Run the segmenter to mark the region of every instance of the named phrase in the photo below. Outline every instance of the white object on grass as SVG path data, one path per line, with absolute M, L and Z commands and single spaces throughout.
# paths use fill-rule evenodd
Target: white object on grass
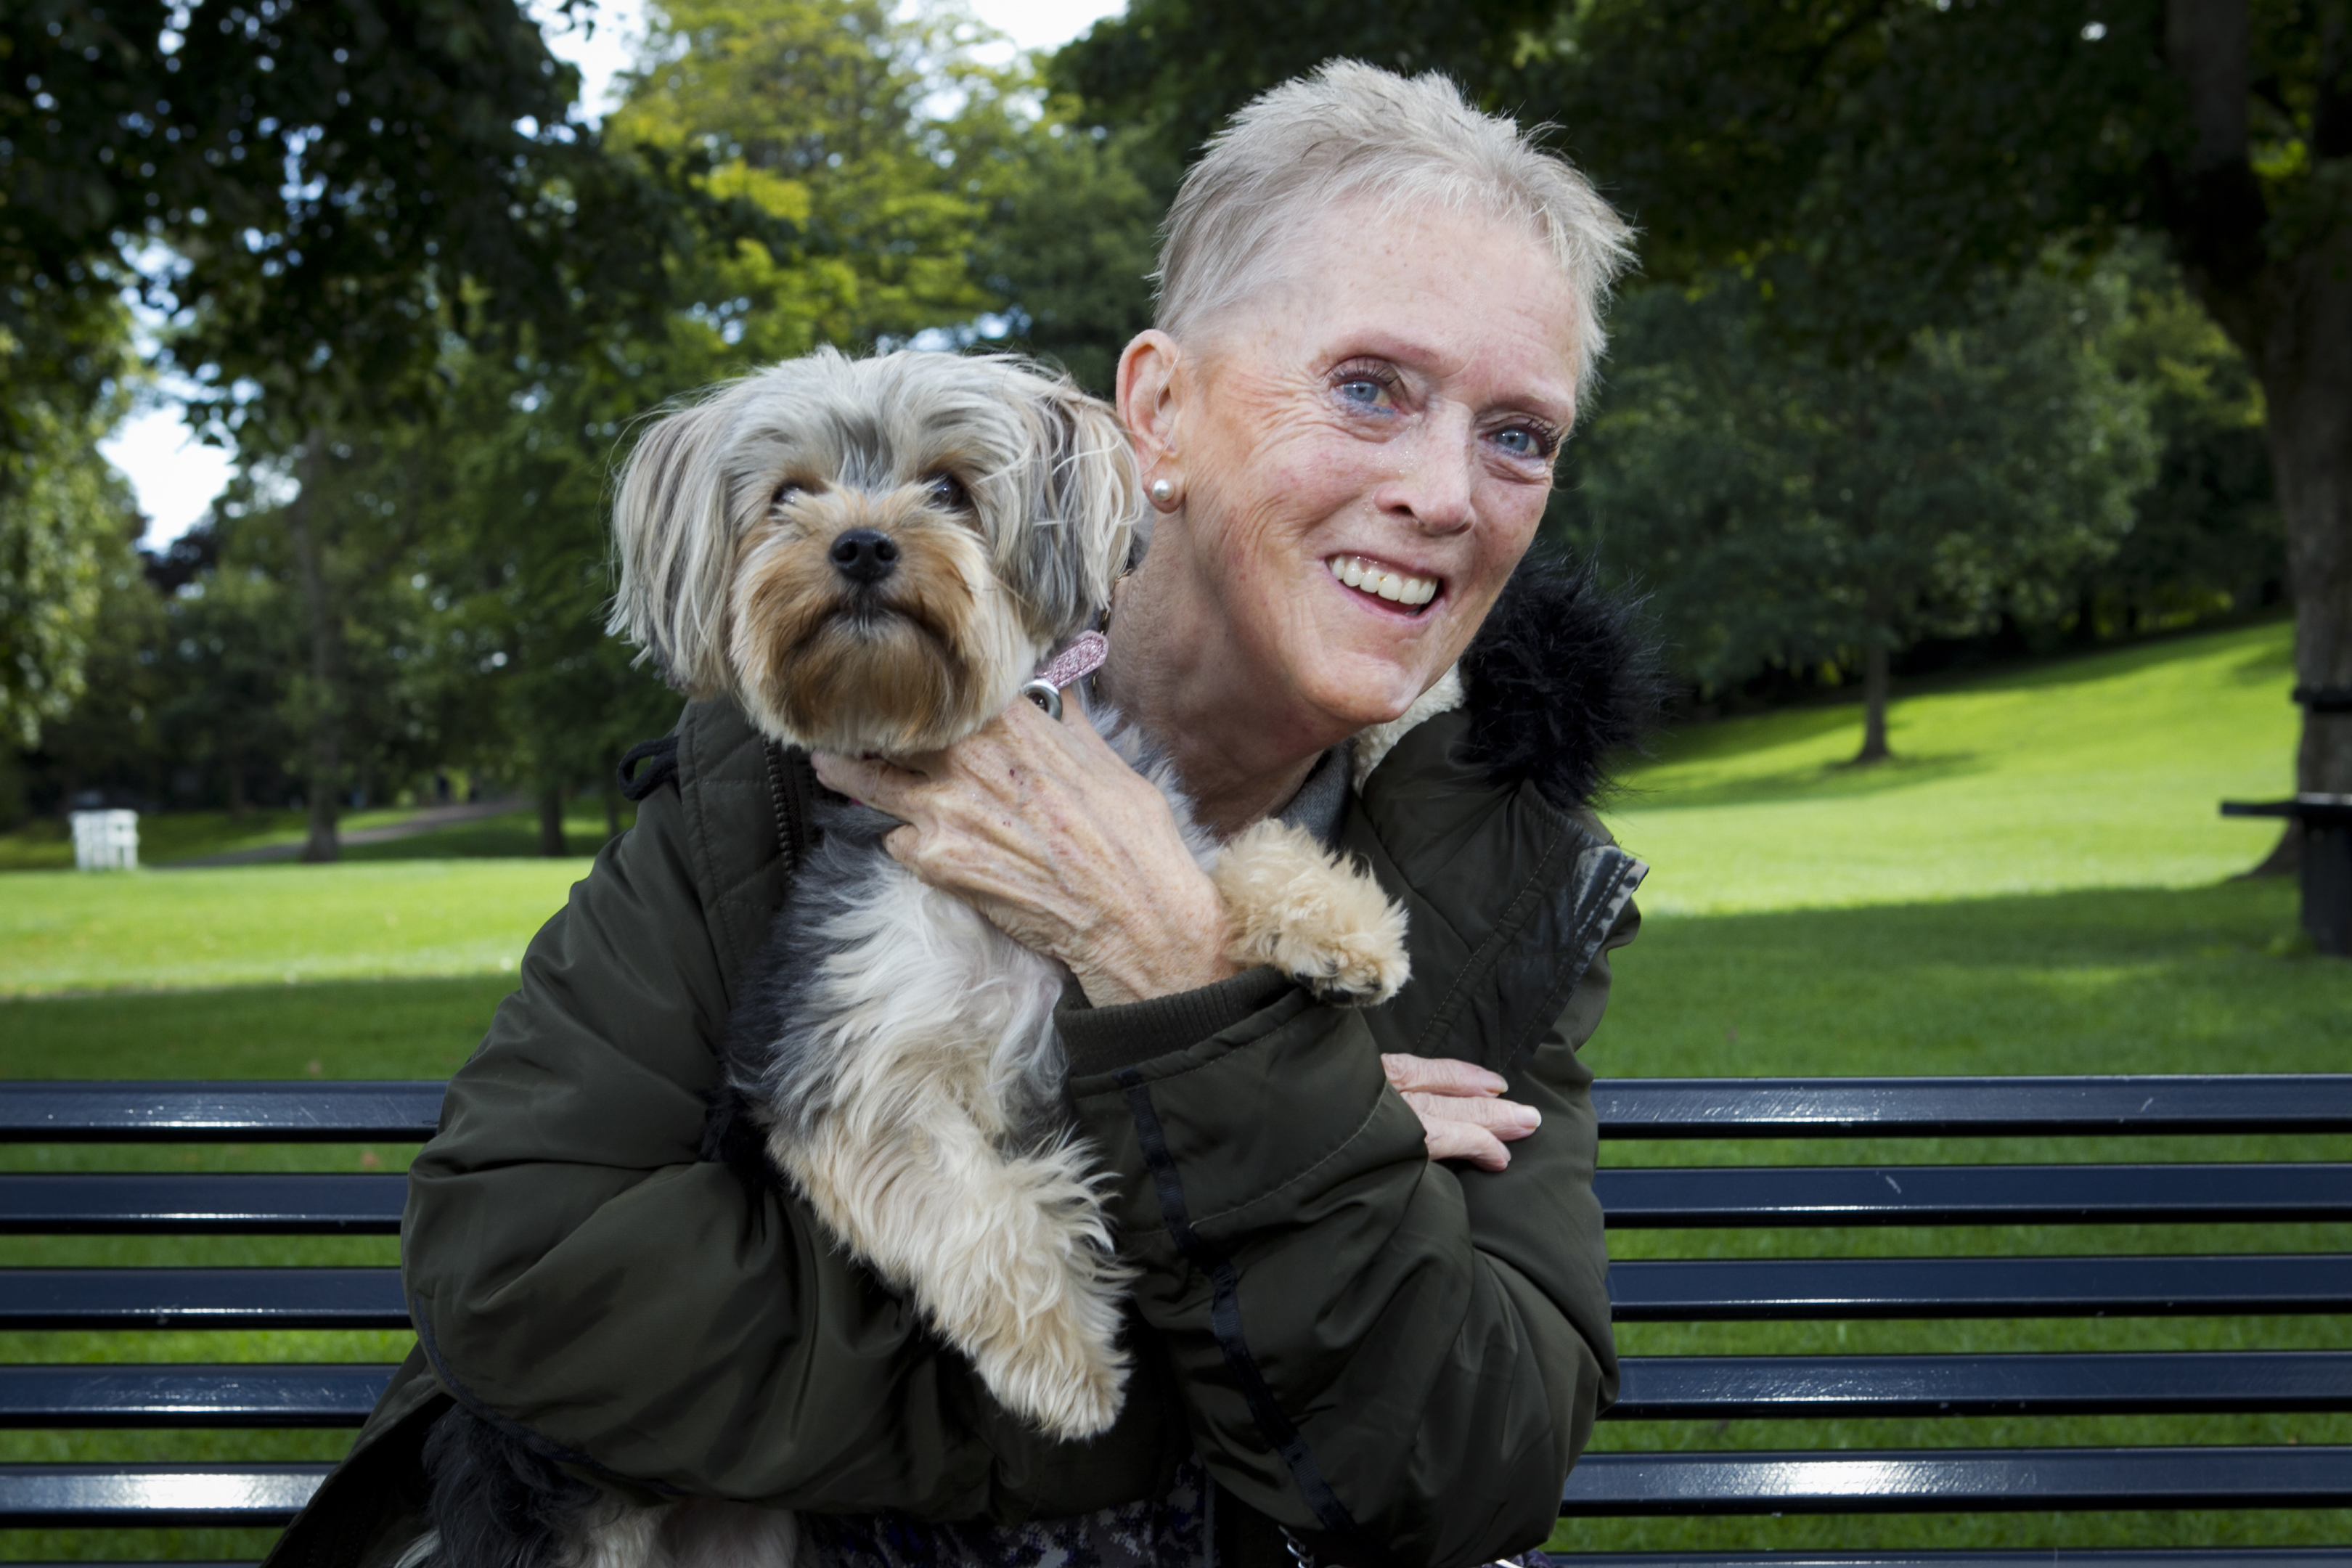
M 84 871 L 136 869 L 138 866 L 138 813 L 131 809 L 73 812 L 70 816 L 77 869 Z

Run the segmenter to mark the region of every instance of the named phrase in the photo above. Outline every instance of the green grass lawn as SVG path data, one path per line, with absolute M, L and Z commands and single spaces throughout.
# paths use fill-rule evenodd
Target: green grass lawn
M 1895 764 L 1865 772 L 1839 765 L 1859 741 L 1853 708 L 1807 709 L 1705 727 L 1670 742 L 1610 820 L 1653 868 L 1643 936 L 1619 956 L 1610 1020 L 1586 1053 L 1602 1076 L 2347 1070 L 2352 1065 L 2352 964 L 2310 956 L 2297 936 L 2292 886 L 2224 880 L 2267 848 L 2273 828 L 2218 818 L 2218 799 L 2283 792 L 2292 733 L 2284 626 L 2182 639 L 1915 693 L 1895 710 Z M 97 878 L 0 878 L 0 1075 L 444 1077 L 470 1050 L 511 978 L 510 962 L 586 862 L 450 859 Z M 1597 1521 L 1562 1528 L 1556 1550 L 1805 1550 L 2352 1542 L 2352 1513 L 2244 1513 Z M 1627 1325 L 1621 1348 L 1640 1354 L 2179 1347 L 2352 1348 L 2352 1323 L 2304 1320 Z M 2352 1416 L 1602 1425 L 1601 1447 L 1867 1447 L 2131 1442 L 2352 1442 Z M 1615 1257 L 2116 1251 L 2352 1251 L 2352 1226 L 1945 1228 L 1612 1233 Z M 2352 1158 L 2352 1138 L 1758 1142 L 1606 1145 L 1607 1164 Z M 395 1359 L 403 1335 L 194 1334 L 5 1335 L 0 1360 Z M 0 1261 L 91 1264 L 392 1260 L 390 1238 L 24 1238 L 0 1239 Z M 400 1169 L 407 1148 L 34 1146 L 0 1151 L 0 1169 Z M 332 1458 L 345 1433 L 0 1433 L 0 1459 Z M 268 1532 L 0 1532 L 4 1557 L 254 1556 Z
M 1652 911 L 1713 912 L 1885 903 L 2106 887 L 2189 887 L 2210 883 L 2257 862 L 2278 836 L 2275 822 L 2220 817 L 2222 798 L 2273 798 L 2290 792 L 2297 716 L 2292 704 L 2291 626 L 2276 623 L 2106 652 L 1966 683 L 1922 686 L 1890 711 L 1891 763 L 1852 767 L 1862 728 L 1859 703 L 1810 707 L 1699 727 L 1666 743 L 1654 762 L 1633 771 L 1608 820 L 1623 843 L 1654 868 L 1642 901 Z
M 229 852 L 301 844 L 307 834 L 307 819 L 301 811 L 255 809 L 236 816 L 218 811 L 142 813 L 140 822 L 142 864 L 153 868 Z M 510 812 L 380 843 L 343 844 L 341 853 L 345 860 L 530 858 L 540 854 L 536 812 L 520 806 Z M 42 817 L 0 834 L 0 872 L 72 869 L 74 854 L 66 820 Z M 568 849 L 574 855 L 591 855 L 608 837 L 606 819 L 598 802 L 570 802 L 564 814 Z M 339 823 L 344 834 L 405 824 L 417 815 L 413 808 L 388 808 L 348 814 Z M 634 807 L 623 807 L 623 826 L 634 818 Z
M 311 867 L 294 865 L 110 874 L 25 873 L 0 879 L 0 996 L 141 987 L 188 988 L 394 975 L 425 976 L 512 972 L 530 934 L 559 907 L 590 863 L 572 860 L 415 860 Z

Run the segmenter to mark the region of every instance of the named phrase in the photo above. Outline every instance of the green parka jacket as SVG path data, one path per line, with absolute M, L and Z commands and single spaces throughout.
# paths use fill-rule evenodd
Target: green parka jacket
M 1138 1268 L 1129 1331 L 1137 1366 L 1115 1428 L 1083 1445 L 1048 1441 L 994 1405 L 963 1359 L 928 1335 L 912 1309 L 834 1246 L 794 1194 L 705 1156 L 706 1112 L 722 1080 L 714 1045 L 785 890 L 814 784 L 802 758 L 767 747 L 734 706 L 694 703 L 677 728 L 677 770 L 535 939 L 482 1047 L 450 1084 L 439 1132 L 413 1165 L 404 1231 L 404 1277 L 420 1342 L 346 1458 L 276 1548 L 268 1568 L 362 1568 L 421 1531 L 421 1435 L 453 1396 L 536 1437 L 549 1455 L 655 1497 L 705 1493 L 800 1509 L 1011 1521 L 1066 1516 L 1164 1492 L 1180 1461 L 1197 1453 L 1220 1488 L 1221 1544 L 1245 1566 L 1278 1555 L 1277 1524 L 1330 1562 L 1454 1568 L 1541 1543 L 1563 1479 L 1615 1387 L 1589 1074 L 1575 1054 L 1602 1015 L 1611 948 L 1632 938 L 1639 868 L 1597 827 L 1471 756 L 1469 715 L 1446 712 L 1405 734 L 1349 804 L 1340 834 L 1408 910 L 1413 980 L 1392 1003 L 1361 1013 L 1320 1006 L 1271 970 L 1133 1007 L 1063 1010 L 1075 1118 L 1102 1154 L 1121 1252 Z M 1500 1071 L 1545 1120 L 1499 1174 L 1427 1160 L 1418 1119 L 1383 1079 L 1381 1052 L 1465 1058 Z

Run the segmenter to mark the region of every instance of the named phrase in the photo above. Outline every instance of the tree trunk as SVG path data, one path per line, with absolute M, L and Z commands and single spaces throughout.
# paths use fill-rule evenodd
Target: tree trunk
M 2289 583 L 2295 607 L 2296 683 L 2305 693 L 2352 689 L 2352 245 L 2335 269 L 2311 264 L 2292 327 L 2284 322 L 2272 355 L 2277 374 L 2265 375 L 2266 436 L 2286 533 Z M 2297 789 L 2308 793 L 2352 794 L 2352 714 L 2305 710 L 2296 763 Z
M 1887 740 L 1887 711 L 1891 684 L 1891 654 L 1883 640 L 1873 639 L 1866 648 L 1864 668 L 1864 734 L 1862 747 L 1853 761 L 1857 763 L 1873 763 L 1889 759 L 1891 753 Z
M 299 477 L 300 490 L 287 510 L 288 535 L 295 559 L 310 646 L 313 694 L 310 721 L 309 765 L 305 789 L 310 830 L 299 858 L 308 863 L 331 862 L 338 858 L 337 810 L 341 767 L 342 668 L 340 623 L 328 586 L 313 519 L 326 435 L 314 427 L 306 437 Z
M 563 796 L 559 786 L 542 786 L 538 793 L 539 853 L 546 858 L 562 858 L 568 854 L 563 822 Z
M 2185 90 L 2196 140 L 2185 168 L 2168 183 L 2166 218 L 2200 300 L 2256 369 L 2267 399 L 2265 436 L 2286 534 L 2290 592 L 2295 605 L 2296 685 L 2307 691 L 2352 686 L 2352 243 L 2338 195 L 2335 223 L 2304 213 L 2284 232 L 2252 167 L 2249 142 L 2249 5 L 2246 0 L 2168 0 L 2168 56 Z M 2343 85 L 2352 67 L 2352 32 L 2332 10 L 2320 32 L 2322 94 L 2314 107 L 2310 154 L 2339 170 L 2352 155 L 2352 96 Z M 2352 794 L 2352 717 L 2305 710 L 2296 758 L 2296 788 L 2306 793 Z M 2300 857 L 2301 834 L 2291 827 L 2256 873 L 2291 870 Z

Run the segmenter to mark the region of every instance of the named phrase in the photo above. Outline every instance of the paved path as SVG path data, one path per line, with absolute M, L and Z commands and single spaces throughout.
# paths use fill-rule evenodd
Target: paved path
M 508 798 L 425 808 L 402 822 L 341 833 L 339 841 L 345 846 L 388 842 L 421 836 L 445 827 L 514 813 L 525 805 L 521 800 Z M 297 840 L 155 864 L 150 868 L 165 869 L 232 867 L 298 860 L 304 842 Z

